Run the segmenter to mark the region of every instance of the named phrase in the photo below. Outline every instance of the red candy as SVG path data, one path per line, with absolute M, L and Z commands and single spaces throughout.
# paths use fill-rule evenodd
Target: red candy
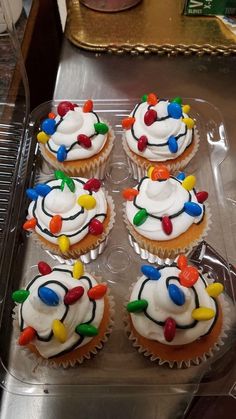
M 48 115 L 48 118 L 51 119 L 55 119 L 56 118 L 56 114 L 52 112 L 51 111 Z
M 155 166 L 151 174 L 151 179 L 154 180 L 165 180 L 169 179 L 170 175 L 170 173 L 167 167 L 163 165 L 158 165 L 156 166 Z
M 206 201 L 208 197 L 208 193 L 205 191 L 199 191 L 201 192 L 197 192 L 196 195 L 197 201 L 200 203 L 202 203 Z
M 135 197 L 136 196 L 139 194 L 139 191 L 135 189 L 129 188 L 125 189 L 124 189 L 122 193 L 124 199 L 129 200 L 127 201 L 132 201 Z
M 162 217 L 162 227 L 164 232 L 168 235 L 170 235 L 172 233 L 173 227 L 171 219 L 167 216 L 163 216 L 165 217 Z
M 103 230 L 103 225 L 100 221 L 95 218 L 90 222 L 89 227 L 89 232 L 93 235 L 98 235 L 102 234 Z
M 188 261 L 186 256 L 185 255 L 181 255 L 178 257 L 177 264 L 178 268 L 181 270 L 182 270 L 187 267 Z
M 105 284 L 98 284 L 90 289 L 87 294 L 90 299 L 95 300 L 102 298 L 106 293 L 107 289 L 107 285 Z
M 26 230 L 34 229 L 37 223 L 37 220 L 34 218 L 31 219 L 26 221 L 23 225 L 23 229 Z
M 24 346 L 28 344 L 34 339 L 36 335 L 36 331 L 32 327 L 28 326 L 30 327 L 26 327 L 21 333 L 18 340 L 18 344 L 22 346 Z
M 50 232 L 53 234 L 55 234 L 61 231 L 62 225 L 62 217 L 59 215 L 54 215 L 51 220 L 49 226 Z
M 164 327 L 164 336 L 167 342 L 171 342 L 174 338 L 176 333 L 176 324 L 175 320 L 169 317 L 169 318 L 166 319 Z
M 141 152 L 145 150 L 147 146 L 148 142 L 148 140 L 146 136 L 144 135 L 140 137 L 137 144 L 138 148 L 139 151 Z
M 51 267 L 46 263 L 42 261 L 41 260 L 38 264 L 38 269 L 39 271 L 43 276 L 46 275 L 50 274 L 52 271 Z
M 195 284 L 198 279 L 199 276 L 198 271 L 195 267 L 191 266 L 188 266 L 184 268 L 179 275 L 180 283 L 183 286 L 187 287 L 191 287 Z
M 67 101 L 62 101 L 64 102 L 60 102 L 57 108 L 57 110 L 58 114 L 62 117 L 66 115 L 66 113 L 70 110 L 74 110 L 74 106 L 71 102 Z
M 152 125 L 157 119 L 157 113 L 154 109 L 150 109 L 145 113 L 144 118 L 144 123 L 148 126 Z
M 123 129 L 127 129 L 126 130 L 130 129 L 133 125 L 135 121 L 135 118 L 131 117 L 129 117 L 122 120 L 122 125 Z
M 148 94 L 147 100 L 148 104 L 152 105 L 152 106 L 156 105 L 158 101 L 157 96 L 153 93 L 149 93 L 151 94 Z
M 93 111 L 93 102 L 92 100 L 88 100 L 84 103 L 83 108 L 83 112 L 87 113 Z
M 100 180 L 95 178 L 92 178 L 90 179 L 84 184 L 83 189 L 85 190 L 97 192 L 100 188 L 101 187 L 101 183 Z
M 90 148 L 92 145 L 91 139 L 86 135 L 84 134 L 79 134 L 77 137 L 77 141 L 79 144 L 80 145 L 85 148 Z
M 75 287 L 68 291 L 64 297 L 64 303 L 67 305 L 71 305 L 75 303 L 77 301 L 82 297 L 84 293 L 84 288 L 81 286 L 77 286 L 79 287 Z

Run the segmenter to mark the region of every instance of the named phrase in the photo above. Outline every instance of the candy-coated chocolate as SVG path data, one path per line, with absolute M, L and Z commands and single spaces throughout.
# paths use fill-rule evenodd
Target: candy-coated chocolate
M 166 319 L 164 327 L 164 336 L 167 342 L 171 342 L 174 338 L 176 333 L 176 324 L 175 320 L 170 317 Z
M 46 144 L 48 141 L 50 137 L 51 136 L 47 135 L 44 131 L 42 131 L 38 133 L 37 136 L 37 141 L 42 144 Z
M 74 106 L 71 102 L 67 101 L 63 101 L 61 102 L 60 102 L 57 108 L 57 110 L 58 114 L 62 117 L 64 117 L 68 111 L 73 110 L 74 110 Z
M 96 133 L 100 134 L 104 134 L 103 135 L 107 133 L 109 131 L 109 127 L 104 123 L 100 122 L 96 123 L 95 122 L 94 126 Z
M 187 257 L 184 255 L 179 255 L 177 262 L 177 265 L 180 270 L 183 270 L 186 266 L 187 268 L 188 262 Z
M 51 119 L 55 119 L 56 118 L 56 114 L 54 112 L 50 112 L 48 115 L 48 118 Z
M 53 135 L 55 133 L 56 129 L 56 121 L 54 119 L 46 118 L 42 123 L 41 129 L 48 135 Z
M 154 170 L 154 166 L 150 166 L 147 171 L 147 175 L 150 179 L 151 178 L 153 170 Z
M 34 218 L 32 218 L 26 221 L 25 222 L 23 225 L 23 229 L 25 230 L 29 230 L 34 229 L 37 223 L 37 220 Z
M 168 145 L 170 152 L 174 154 L 175 153 L 178 151 L 178 143 L 175 137 L 174 136 L 170 136 L 168 140 Z
M 28 297 L 30 293 L 28 290 L 21 289 L 21 290 L 14 291 L 12 294 L 12 300 L 17 303 L 23 303 Z
M 142 300 L 136 300 L 132 301 L 127 304 L 127 311 L 131 313 L 135 313 L 145 311 L 148 306 L 148 301 L 144 299 L 140 299 Z
M 29 199 L 32 200 L 37 200 L 38 196 L 38 194 L 35 189 L 30 188 L 26 190 L 26 194 Z
M 177 179 L 183 181 L 184 180 L 186 176 L 184 172 L 180 172 L 176 177 Z
M 65 145 L 62 145 L 58 148 L 57 153 L 57 160 L 60 162 L 64 162 L 66 160 L 67 156 L 67 151 Z
M 213 309 L 205 307 L 199 307 L 201 308 L 194 309 L 192 312 L 192 317 L 194 320 L 201 321 L 205 321 L 210 320 L 215 316 L 215 312 Z
M 147 146 L 148 142 L 148 140 L 146 136 L 144 135 L 142 135 L 138 140 L 137 146 L 139 151 L 141 152 L 145 150 Z
M 89 324 L 83 323 L 85 324 L 80 324 L 76 326 L 75 331 L 78 334 L 82 336 L 92 337 L 98 335 L 99 331 L 96 327 L 90 324 Z
M 100 299 L 106 294 L 107 290 L 107 284 L 103 284 L 98 284 L 93 287 L 89 289 L 88 293 L 87 293 L 89 298 L 92 300 L 95 300 Z
M 57 306 L 59 303 L 59 298 L 56 292 L 54 291 L 50 288 L 46 286 L 43 286 L 38 288 L 38 295 L 42 302 L 47 305 L 50 306 Z
M 170 102 L 167 108 L 168 114 L 169 116 L 175 119 L 179 119 L 182 115 L 182 110 L 181 106 L 178 103 L 174 102 Z
M 180 306 L 184 305 L 185 301 L 185 296 L 183 292 L 178 286 L 174 284 L 170 284 L 168 287 L 168 291 L 170 299 L 177 305 Z
M 73 194 L 74 190 L 75 192 L 75 183 L 73 179 L 68 176 L 65 176 L 62 181 L 61 186 L 61 190 L 63 191 L 64 189 L 65 183 Z
M 103 229 L 103 224 L 98 219 L 94 218 L 93 221 L 92 219 L 89 225 L 89 233 L 93 235 L 99 235 L 103 233 L 104 227 Z
M 45 276 L 46 275 L 50 274 L 52 271 L 51 267 L 45 262 L 44 261 L 40 261 L 38 264 L 38 269 L 41 275 Z
M 189 118 L 183 118 L 183 121 L 186 125 L 188 129 L 192 129 L 194 127 L 195 123 L 193 119 Z
M 162 225 L 162 228 L 164 232 L 168 235 L 170 235 L 171 234 L 173 229 L 173 225 L 171 219 L 167 216 L 163 216 L 161 221 Z
M 89 99 L 89 100 L 86 101 L 83 106 L 83 112 L 88 113 L 88 112 L 92 112 L 93 110 L 93 101 Z
M 151 174 L 151 179 L 155 181 L 156 180 L 160 180 L 158 181 L 165 180 L 169 179 L 170 175 L 169 169 L 166 166 L 162 165 L 158 165 L 154 167 L 154 169 Z
M 67 331 L 65 326 L 60 320 L 56 319 L 54 319 L 52 325 L 52 330 L 55 337 L 60 343 L 62 343 L 66 342 L 67 338 Z
M 216 282 L 211 284 L 206 287 L 206 291 L 208 294 L 210 296 L 214 298 L 218 297 L 223 291 L 224 290 L 224 286 L 220 283 L 218 282 Z
M 153 106 L 157 104 L 158 100 L 156 95 L 154 93 L 150 93 L 149 95 L 148 93 L 147 100 L 148 104 Z
M 35 186 L 35 190 L 37 193 L 39 195 L 43 197 L 44 197 L 52 190 L 50 186 L 46 184 L 39 184 Z
M 193 189 L 196 183 L 196 177 L 194 175 L 190 175 L 188 176 L 183 180 L 182 185 L 185 189 L 189 191 Z
M 141 102 L 146 102 L 148 97 L 147 93 L 146 95 L 145 93 L 141 98 Z
M 73 273 L 73 278 L 78 279 L 84 274 L 84 267 L 81 261 L 79 261 L 79 260 L 75 262 L 73 268 L 72 275 Z
M 92 143 L 91 139 L 86 135 L 84 134 L 80 134 L 77 136 L 77 140 L 78 144 L 87 149 L 92 147 Z
M 124 118 L 122 121 L 122 125 L 123 129 L 127 130 L 131 129 L 131 128 L 133 125 L 135 121 L 135 118 L 133 117 L 126 117 L 128 118 Z
M 146 276 L 152 280 L 159 280 L 161 276 L 161 272 L 156 268 L 150 265 L 142 265 L 141 268 L 141 272 Z
M 49 226 L 49 229 L 52 234 L 56 234 L 60 232 L 62 228 L 62 217 L 58 214 L 59 215 L 55 215 L 51 218 Z
M 182 98 L 180 97 L 176 97 L 172 99 L 171 102 L 178 103 L 180 105 L 182 105 Z
M 90 210 L 96 207 L 96 199 L 91 195 L 84 194 L 84 195 L 79 196 L 78 200 L 77 198 L 77 203 L 82 207 L 88 210 Z
M 140 193 L 139 192 L 137 189 L 129 188 L 127 188 L 123 190 L 122 194 L 124 199 L 126 199 L 128 201 L 132 201 L 135 197 L 136 196 Z
M 64 297 L 64 303 L 67 305 L 71 305 L 75 303 L 77 301 L 83 296 L 84 292 L 84 288 L 82 286 L 78 286 L 69 290 Z
M 189 215 L 193 217 L 200 216 L 202 213 L 202 208 L 197 203 L 191 202 L 186 202 L 184 205 L 184 211 Z
M 146 210 L 147 209 L 142 209 L 138 211 L 135 215 L 133 219 L 133 224 L 137 226 L 139 226 L 143 224 L 146 220 L 148 216 L 148 214 Z
M 208 199 L 208 192 L 204 191 L 200 191 L 196 193 L 196 197 L 198 202 L 202 204 L 203 203 Z
M 101 186 L 101 182 L 100 180 L 95 178 L 92 178 L 90 179 L 84 184 L 83 189 L 85 190 L 97 192 L 99 190 Z
M 183 286 L 187 287 L 191 287 L 197 282 L 199 275 L 197 268 L 196 268 L 192 266 L 187 266 L 182 269 L 179 275 L 180 283 Z
M 58 180 L 62 180 L 66 178 L 67 176 L 63 171 L 59 170 L 55 170 L 54 173 L 55 179 Z
M 36 335 L 36 330 L 29 326 L 24 329 L 23 330 L 20 335 L 18 340 L 18 344 L 21 346 L 23 346 L 27 345 L 34 339 Z
M 190 105 L 187 104 L 182 106 L 183 113 L 189 114 L 187 113 L 189 113 L 191 108 L 190 109 Z
M 62 253 L 66 253 L 69 250 L 70 246 L 70 242 L 68 237 L 64 235 L 63 235 L 59 237 L 58 236 L 57 242 L 60 249 Z
M 157 113 L 154 109 L 150 109 L 147 111 L 146 112 L 144 116 L 144 123 L 148 126 L 152 125 L 155 121 L 156 123 L 157 117 Z

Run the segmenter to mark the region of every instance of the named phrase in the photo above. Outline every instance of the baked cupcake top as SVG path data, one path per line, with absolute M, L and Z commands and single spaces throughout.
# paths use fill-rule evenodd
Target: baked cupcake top
M 67 266 L 59 265 L 52 268 L 45 262 L 39 262 L 38 266 L 39 274 L 33 278 L 25 288 L 14 292 L 12 295 L 12 299 L 19 304 L 19 324 L 21 333 L 18 341 L 20 345 L 34 344 L 41 356 L 48 359 L 49 358 L 62 355 L 72 350 L 83 346 L 93 339 L 99 332 L 99 326 L 102 320 L 104 311 L 104 296 L 107 290 L 107 285 L 103 283 L 98 284 L 93 275 L 84 272 L 82 262 L 78 261 L 72 266 Z
M 125 138 L 130 149 L 136 154 L 154 162 L 159 162 L 174 159 L 183 153 L 191 144 L 193 140 L 194 128 L 193 130 L 194 123 L 193 119 L 189 118 L 188 114 L 190 110 L 190 105 L 182 105 L 182 99 L 177 97 L 170 101 L 162 99 L 158 99 L 156 95 L 152 93 L 143 96 L 140 103 L 136 105 L 130 116 L 122 121 L 122 125 L 125 130 Z
M 89 100 L 85 102 L 84 107 L 81 107 L 68 101 L 60 102 L 57 108 L 57 115 L 51 112 L 41 125 L 41 130 L 37 136 L 37 140 L 45 145 L 45 148 L 51 153 L 52 153 L 59 162 L 79 160 L 87 159 L 99 153 L 106 143 L 109 128 L 105 123 L 101 121 L 97 114 L 93 110 L 93 102 Z
M 173 265 L 158 268 L 144 264 L 141 268 L 143 275 L 134 285 L 127 308 L 128 312 L 130 312 L 133 325 L 137 332 L 143 337 L 169 345 L 183 345 L 194 341 L 210 333 L 218 317 L 218 305 L 216 297 L 223 291 L 223 285 L 220 283 L 213 283 L 209 284 L 195 267 L 188 265 L 187 258 L 181 254 Z
M 177 177 L 171 176 L 168 168 L 162 164 L 155 167 L 150 167 L 148 171 L 148 175 L 141 180 L 133 189 L 125 189 L 122 194 L 127 201 L 126 206 L 126 215 L 128 220 L 136 231 L 144 237 L 153 240 L 161 241 L 174 239 L 186 231 L 193 223 L 198 224 L 203 220 L 205 211 L 203 203 L 208 197 L 207 192 L 203 191 L 196 193 L 194 187 L 196 180 L 195 176 L 191 175 L 186 177 L 182 171 Z
M 73 178 L 66 175 L 58 169 L 55 173 L 55 179 L 42 184 L 38 184 L 32 189 L 27 189 L 27 195 L 32 201 L 29 206 L 27 220 L 22 227 L 26 230 L 33 230 L 48 241 L 59 246 L 62 252 L 69 250 L 70 246 L 81 241 L 88 233 L 95 235 L 99 235 L 103 233 L 103 223 L 107 214 L 107 202 L 105 193 L 101 186 L 101 182 L 97 179 Z

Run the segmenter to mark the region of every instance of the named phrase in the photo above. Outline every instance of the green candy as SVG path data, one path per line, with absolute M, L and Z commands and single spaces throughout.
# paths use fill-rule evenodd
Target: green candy
M 146 210 L 147 209 L 142 209 L 138 211 L 135 215 L 133 219 L 133 224 L 137 226 L 139 226 L 143 224 L 146 220 L 148 216 L 148 214 Z
M 28 290 L 21 289 L 23 290 L 18 290 L 12 293 L 12 300 L 15 302 L 19 303 L 23 303 L 28 297 L 30 293 Z
M 106 134 L 108 132 L 109 128 L 105 123 L 102 123 L 98 122 L 100 123 L 95 123 L 94 126 L 96 133 L 101 134 Z
M 143 102 L 147 102 L 147 98 L 148 96 L 149 95 L 145 94 L 141 97 L 141 101 Z
M 63 191 L 66 183 L 66 185 L 67 185 L 71 192 L 74 192 L 75 190 L 75 184 L 73 180 L 74 179 L 69 178 L 71 177 L 66 176 L 62 181 L 61 186 L 61 190 Z
M 98 335 L 99 331 L 98 330 L 95 326 L 88 324 L 83 324 L 83 323 L 76 326 L 75 331 L 76 333 L 82 336 L 92 337 Z
M 144 311 L 148 306 L 148 304 L 147 300 L 143 299 L 141 300 L 136 300 L 132 301 L 127 304 L 127 311 L 131 313 L 135 313 Z
M 54 170 L 54 175 L 56 180 L 62 180 L 67 177 L 65 173 L 64 172 L 60 170 L 56 170 L 55 172 Z
M 173 98 L 171 102 L 178 103 L 180 105 L 182 105 L 182 98 L 180 97 L 175 97 L 174 100 Z

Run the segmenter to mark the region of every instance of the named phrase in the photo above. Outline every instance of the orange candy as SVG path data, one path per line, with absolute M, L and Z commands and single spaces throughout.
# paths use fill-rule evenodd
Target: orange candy
M 52 112 L 51 111 L 48 115 L 48 118 L 51 119 L 55 119 L 56 118 L 56 114 Z
M 180 255 L 178 258 L 177 265 L 180 270 L 183 270 L 186 266 L 187 268 L 188 261 L 186 256 L 184 255 Z
M 87 294 L 90 299 L 95 300 L 102 298 L 105 294 L 107 290 L 107 285 L 105 284 L 98 284 L 90 289 Z
M 92 111 L 93 109 L 93 102 L 92 100 L 88 100 L 84 103 L 83 108 L 83 112 L 87 113 Z
M 129 117 L 122 120 L 122 125 L 123 129 L 126 129 L 127 130 L 131 128 L 135 121 L 135 118 L 133 117 Z
M 155 166 L 151 174 L 151 179 L 155 181 L 156 180 L 165 180 L 169 179 L 170 175 L 170 173 L 167 167 L 163 165 L 159 165 Z
M 18 340 L 18 344 L 22 346 L 24 346 L 28 344 L 34 339 L 36 335 L 36 331 L 32 327 L 28 326 L 30 327 L 26 327 L 21 333 Z
M 149 105 L 156 105 L 158 101 L 157 97 L 154 93 L 150 93 L 149 95 L 148 93 L 147 101 Z
M 29 230 L 34 229 L 37 223 L 37 220 L 34 218 L 31 219 L 26 221 L 23 225 L 23 229 L 25 230 Z
M 124 189 L 122 193 L 124 199 L 129 200 L 127 201 L 132 201 L 135 197 L 136 196 L 139 194 L 139 191 L 135 189 L 129 188 L 125 189 Z
M 59 215 L 54 215 L 51 220 L 49 226 L 50 232 L 53 234 L 55 234 L 61 231 L 62 225 L 62 217 Z
M 186 266 L 188 267 L 183 268 L 180 274 L 179 273 L 180 284 L 183 286 L 187 287 L 191 287 L 195 284 L 198 279 L 199 275 L 198 271 L 195 267 L 191 266 Z

